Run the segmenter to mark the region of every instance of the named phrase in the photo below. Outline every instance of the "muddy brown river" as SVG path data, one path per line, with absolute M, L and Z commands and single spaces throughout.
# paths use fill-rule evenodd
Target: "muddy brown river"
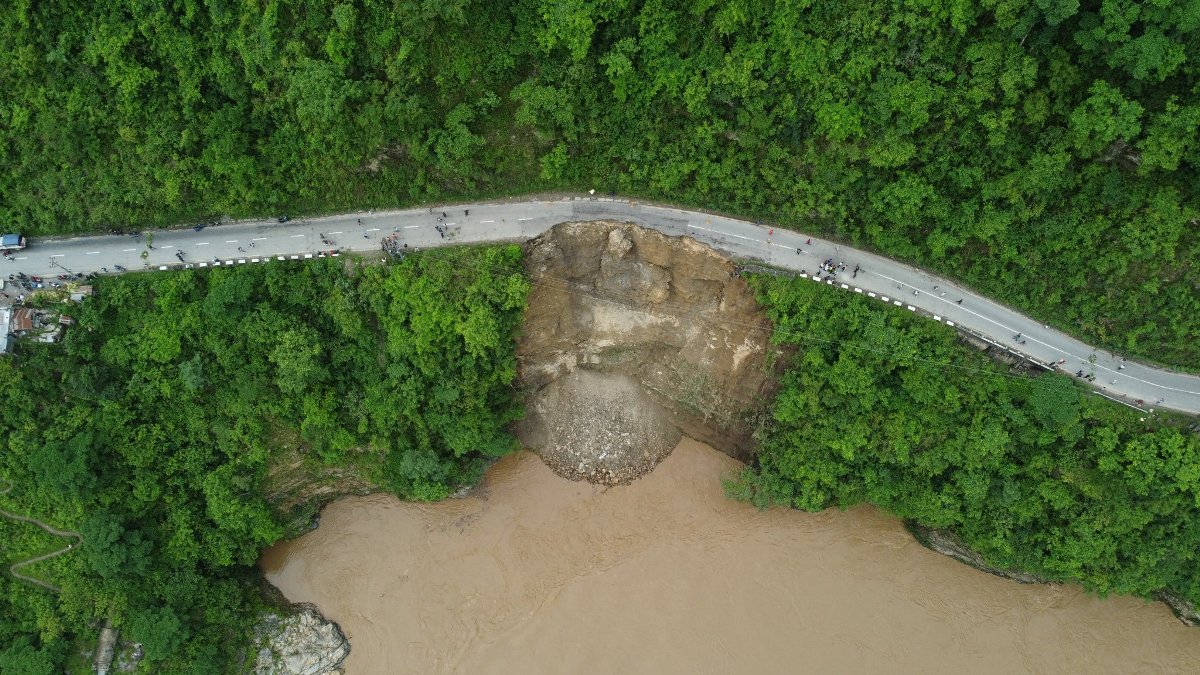
M 560 479 L 529 452 L 511 456 L 496 465 L 473 496 L 432 505 L 403 503 L 386 496 L 344 498 L 325 508 L 319 529 L 265 551 L 261 564 L 268 577 L 292 601 L 312 602 L 341 626 L 353 645 L 345 666 L 347 674 L 459 672 L 482 673 L 1200 673 L 1200 629 L 1185 628 L 1164 605 L 1123 597 L 1097 599 L 1071 587 L 1024 586 L 986 574 L 920 547 L 896 520 L 868 507 L 814 514 L 778 509 L 764 513 L 724 498 L 718 478 L 738 468 L 736 462 L 706 446 L 686 439 L 650 474 L 629 486 L 606 488 Z

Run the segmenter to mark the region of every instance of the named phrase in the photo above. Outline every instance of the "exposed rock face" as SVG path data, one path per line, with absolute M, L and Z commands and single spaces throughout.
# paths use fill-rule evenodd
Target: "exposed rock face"
M 303 604 L 298 614 L 284 618 L 269 614 L 256 629 L 259 649 L 255 666 L 255 675 L 313 675 L 340 674 L 340 665 L 350 651 L 350 646 L 337 624 L 325 620 L 315 607 Z
M 753 453 L 753 421 L 771 395 L 772 374 L 767 367 L 770 328 L 747 285 L 737 276 L 733 265 L 713 250 L 689 238 L 674 238 L 627 223 L 590 222 L 561 224 L 527 244 L 526 268 L 535 281 L 517 351 L 523 382 L 529 392 L 527 418 L 515 431 L 528 447 L 543 452 L 560 442 L 569 428 L 606 431 L 575 435 L 573 461 L 550 462 L 563 475 L 603 482 L 622 482 L 639 472 L 603 464 L 620 445 L 634 461 L 643 462 L 642 449 L 654 457 L 660 444 L 682 432 L 744 461 Z M 632 441 L 647 420 L 674 427 L 674 431 L 648 431 L 657 439 L 645 448 Z M 605 397 L 594 379 L 567 377 L 582 370 L 609 375 L 614 395 Z M 656 411 L 640 401 L 643 393 L 658 403 Z M 598 439 L 589 450 L 582 446 L 590 435 Z M 631 439 L 623 445 L 612 441 L 618 438 Z M 579 385 L 588 391 L 571 393 Z
M 1169 606 L 1172 611 L 1180 621 L 1189 626 L 1195 627 L 1200 625 L 1200 609 L 1193 603 L 1187 600 L 1175 592 L 1168 590 L 1164 590 L 1157 593 L 1157 598 Z
M 911 521 L 905 521 L 905 525 L 914 536 L 918 542 L 934 551 L 956 559 L 977 569 L 998 576 L 1026 584 L 1037 583 L 1055 583 L 1027 572 L 999 568 L 989 565 L 980 554 L 970 548 L 953 532 L 921 526 Z

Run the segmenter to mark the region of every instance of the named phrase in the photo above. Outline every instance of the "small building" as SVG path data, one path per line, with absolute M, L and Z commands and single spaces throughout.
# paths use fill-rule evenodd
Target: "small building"
M 71 292 L 70 297 L 71 301 L 78 303 L 83 301 L 82 300 L 86 297 L 93 295 L 94 291 L 92 285 L 82 285 L 77 287 Z
M 0 354 L 8 353 L 11 335 L 11 318 L 12 308 L 7 306 L 0 307 Z

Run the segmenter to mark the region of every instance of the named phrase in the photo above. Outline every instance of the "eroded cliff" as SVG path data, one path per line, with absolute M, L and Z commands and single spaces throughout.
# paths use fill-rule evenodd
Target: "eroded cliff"
M 773 374 L 769 324 L 733 264 L 711 249 L 687 237 L 670 237 L 632 224 L 599 221 L 561 224 L 527 244 L 526 269 L 534 283 L 517 352 L 527 397 L 527 415 L 515 430 L 525 445 L 537 451 L 560 475 L 606 483 L 624 483 L 651 468 L 673 447 L 681 433 L 711 445 L 742 461 L 752 456 L 754 424 L 772 395 Z

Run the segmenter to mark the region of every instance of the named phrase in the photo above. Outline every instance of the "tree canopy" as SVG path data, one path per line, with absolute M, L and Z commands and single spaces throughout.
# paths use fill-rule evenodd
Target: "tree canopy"
M 856 0 L 825 2 L 630 0 L 539 0 L 186 2 L 182 1 L 9 2 L 0 12 L 0 222 L 41 234 L 172 222 L 194 217 L 331 210 L 554 188 L 609 189 L 733 211 L 836 237 L 932 267 L 1092 341 L 1162 362 L 1194 368 L 1200 362 L 1198 205 L 1200 5 L 1195 1 L 995 2 Z
M 36 568 L 64 590 L 57 598 L 7 579 L 0 663 L 21 664 L 22 673 L 66 654 L 53 639 L 107 617 L 145 646 L 146 658 L 171 671 L 206 663 L 219 670 L 243 647 L 260 601 L 252 568 L 263 549 L 283 536 L 290 515 L 273 506 L 264 484 L 269 469 L 294 441 L 316 466 L 352 466 L 376 484 L 406 499 L 437 499 L 478 478 L 487 462 L 517 447 L 505 426 L 521 413 L 514 389 L 514 343 L 529 286 L 519 268 L 520 248 L 509 246 L 418 254 L 398 263 L 366 266 L 338 259 L 132 275 L 99 280 L 96 296 L 72 310 L 78 320 L 59 345 L 20 343 L 15 358 L 0 359 L 0 473 L 15 485 L 10 497 L 25 511 L 75 527 L 83 536 L 82 547 Z
M 996 566 L 1034 572 L 1050 579 L 1078 583 L 1095 592 L 1150 596 L 1167 588 L 1196 603 L 1200 595 L 1200 437 L 1168 419 L 1142 421 L 1143 414 L 1082 393 L 1070 378 L 1047 372 L 1035 377 L 1014 373 L 957 342 L 953 329 L 803 280 L 760 277 L 754 284 L 774 323 L 773 341 L 797 349 L 775 402 L 771 420 L 761 432 L 757 463 L 729 487 L 734 494 L 763 506 L 779 503 L 810 510 L 869 502 L 925 526 L 951 529 Z

